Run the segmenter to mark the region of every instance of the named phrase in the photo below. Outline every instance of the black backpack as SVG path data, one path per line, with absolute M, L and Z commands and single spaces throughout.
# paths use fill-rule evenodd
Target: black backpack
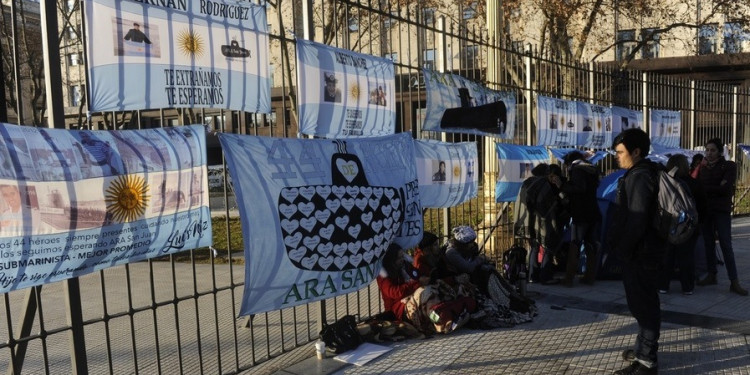
M 675 168 L 668 172 L 664 170 L 657 171 L 657 182 L 658 186 L 657 199 L 656 214 L 654 218 L 653 225 L 657 230 L 660 236 L 665 239 L 671 244 L 678 245 L 683 243 L 693 236 L 698 226 L 698 214 L 694 198 L 690 189 L 686 183 L 678 178 L 674 177 Z
M 502 258 L 503 265 L 502 272 L 502 276 L 512 284 L 516 284 L 521 278 L 521 273 L 528 276 L 527 261 L 527 250 L 519 244 L 515 244 L 503 253 Z
M 351 315 L 346 315 L 341 318 L 332 324 L 323 323 L 323 328 L 320 333 L 320 339 L 325 343 L 327 348 L 337 354 L 347 351 L 355 349 L 364 341 L 357 329 L 357 324 L 355 316 Z

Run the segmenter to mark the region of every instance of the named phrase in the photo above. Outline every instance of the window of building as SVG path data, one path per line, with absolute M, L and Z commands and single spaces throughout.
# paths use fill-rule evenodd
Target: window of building
M 77 2 L 77 0 L 66 0 L 66 9 L 68 12 L 72 12 L 74 9 Z
M 79 35 L 77 31 L 71 26 L 66 26 L 64 30 L 65 36 L 70 40 L 77 40 Z
M 715 54 L 716 52 L 717 44 L 716 40 L 718 28 L 718 25 L 714 23 L 715 24 L 709 24 L 703 25 L 699 28 L 698 33 L 698 55 Z
M 659 56 L 659 44 L 660 36 L 656 29 L 652 28 L 641 29 L 641 39 L 644 44 L 641 49 L 641 57 L 645 59 L 658 58 Z
M 462 48 L 461 59 L 461 69 L 472 69 L 480 67 L 479 61 L 480 55 L 480 51 L 479 46 L 475 45 L 469 45 Z
M 435 21 L 435 8 L 426 8 L 422 10 L 423 20 L 424 24 L 429 25 L 433 25 Z
M 83 63 L 82 59 L 82 55 L 79 53 L 71 53 L 67 55 L 68 65 L 71 66 L 77 66 L 82 64 Z
M 517 40 L 515 41 L 511 41 L 511 50 L 518 52 L 525 52 L 525 44 L 523 40 Z
M 359 29 L 359 21 L 358 17 L 350 15 L 348 21 L 348 28 L 350 32 L 357 32 Z
M 384 58 L 385 58 L 393 62 L 394 63 L 398 63 L 398 53 L 396 52 L 392 52 L 394 53 L 388 53 L 384 54 Z
M 464 20 L 472 19 L 476 16 L 477 2 L 475 1 L 470 4 L 466 5 L 463 9 L 462 16 Z
M 636 43 L 635 38 L 635 30 L 622 30 L 617 32 L 616 39 L 616 60 L 621 61 L 626 59 L 631 53 L 635 47 Z
M 77 85 L 75 86 L 69 86 L 69 103 L 71 107 L 76 107 L 80 105 L 81 103 L 82 98 L 83 94 L 83 86 Z
M 743 42 L 750 39 L 750 35 L 746 32 L 742 22 L 734 21 L 732 22 L 727 22 L 724 24 L 723 41 L 723 45 L 724 53 L 739 53 L 743 52 Z
M 428 69 L 435 69 L 435 54 L 436 50 L 434 49 L 427 49 L 423 51 L 423 68 Z
M 391 11 L 389 16 L 385 16 L 383 20 L 383 24 L 384 28 L 389 28 L 395 25 L 399 16 L 398 11 Z

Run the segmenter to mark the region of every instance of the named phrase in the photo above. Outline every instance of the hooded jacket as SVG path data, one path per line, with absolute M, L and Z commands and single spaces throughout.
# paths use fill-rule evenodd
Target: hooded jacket
M 582 160 L 575 160 L 571 166 L 569 179 L 561 185 L 560 190 L 568 196 L 570 203 L 570 213 L 574 224 L 577 223 L 591 223 L 601 221 L 601 215 L 598 204 L 596 194 L 599 183 L 599 174 L 597 168 L 593 165 Z
M 517 238 L 530 238 L 549 249 L 554 249 L 560 242 L 564 229 L 570 218 L 569 212 L 560 195 L 560 191 L 548 181 L 547 176 L 535 176 L 526 179 L 523 183 L 516 200 L 514 214 L 515 221 L 514 228 L 514 233 Z
M 621 260 L 644 264 L 657 265 L 661 263 L 667 247 L 666 240 L 662 239 L 652 222 L 656 211 L 657 183 L 657 171 L 660 167 L 646 158 L 638 162 L 621 177 L 618 184 L 615 202 L 611 209 L 615 209 L 611 225 L 607 232 L 607 242 Z
M 727 160 L 723 157 L 721 157 L 714 165 L 703 165 L 700 167 L 697 179 L 700 183 L 707 196 L 709 211 L 731 213 L 733 208 L 732 198 L 735 192 L 735 187 L 737 175 L 737 168 L 736 163 Z

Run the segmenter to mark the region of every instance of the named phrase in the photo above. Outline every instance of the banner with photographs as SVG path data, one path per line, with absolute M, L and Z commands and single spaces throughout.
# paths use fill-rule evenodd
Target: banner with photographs
M 130 110 L 157 108 L 220 108 L 251 112 L 270 113 L 270 79 L 268 46 L 269 42 L 265 7 L 256 5 L 251 2 L 187 0 L 181 1 L 134 1 L 92 0 L 85 2 L 87 63 L 90 85 L 88 106 L 91 111 Z
M 220 138 L 239 205 L 245 248 L 245 284 L 240 316 L 294 306 L 353 292 L 367 286 L 379 273 L 379 261 L 392 240 L 404 248 L 415 247 L 424 234 L 413 142 L 410 134 L 404 133 L 381 137 L 341 140 L 273 138 L 221 133 Z
M 668 148 L 680 148 L 681 123 L 681 112 L 677 111 L 662 110 L 650 109 L 651 139 L 652 144 Z
M 446 208 L 456 206 L 477 196 L 478 174 L 478 159 L 477 146 L 475 142 L 449 143 L 431 140 L 415 140 L 415 147 L 417 171 L 419 184 L 421 204 L 423 208 Z
M 592 151 L 590 150 L 586 151 L 582 151 L 574 148 L 550 148 L 549 151 L 555 159 L 559 162 L 563 162 L 565 156 L 569 153 L 574 151 L 578 151 L 582 153 L 587 161 L 593 164 L 595 164 L 604 159 L 610 153 L 607 151 Z
M 458 75 L 423 69 L 426 94 L 426 116 L 421 130 L 483 135 L 505 139 L 513 139 L 515 131 L 516 96 L 514 92 L 492 90 Z
M 297 48 L 299 128 L 300 133 L 328 138 L 341 138 L 381 136 L 395 133 L 395 105 L 394 66 L 391 60 L 333 47 L 297 38 Z
M 643 118 L 643 112 L 620 107 L 613 106 L 611 107 L 612 127 L 613 134 L 616 136 L 622 131 L 631 128 L 637 128 L 645 130 Z
M 580 120 L 578 113 L 577 102 L 538 95 L 537 98 L 537 144 L 541 146 L 555 146 L 560 147 L 571 146 L 575 146 L 578 141 L 577 134 L 578 134 L 577 127 Z
M 514 202 L 521 187 L 522 182 L 527 178 L 532 176 L 532 169 L 536 166 L 542 163 L 550 163 L 550 158 L 547 149 L 543 146 L 526 146 L 498 143 L 496 143 L 496 149 L 499 164 L 498 169 L 499 171 L 496 186 L 496 202 Z
M 207 184 L 205 130 L 202 125 L 142 130 L 102 131 L 51 129 L 0 124 L 0 269 L 0 293 L 62 280 L 114 266 L 210 245 L 212 240 Z
M 584 102 L 577 102 L 577 107 L 578 117 L 576 126 L 577 136 L 577 146 L 581 146 L 596 149 L 610 148 L 613 140 L 613 135 L 611 120 L 611 111 L 610 107 L 592 104 Z

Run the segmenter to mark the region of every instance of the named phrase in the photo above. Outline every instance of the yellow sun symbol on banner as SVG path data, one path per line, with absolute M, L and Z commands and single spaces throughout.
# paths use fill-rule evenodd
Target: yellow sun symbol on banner
M 360 97 L 360 89 L 359 85 L 355 83 L 350 87 L 350 94 L 353 99 L 356 100 Z
M 130 222 L 140 217 L 145 213 L 147 205 L 150 199 L 149 191 L 149 187 L 145 180 L 139 176 L 120 176 L 119 178 L 111 182 L 106 191 L 105 198 L 107 206 L 107 211 L 112 215 L 114 222 Z
M 188 57 L 192 56 L 201 57 L 204 53 L 204 46 L 203 39 L 200 35 L 188 30 L 182 30 L 179 34 L 177 38 L 178 46 L 182 53 Z
M 461 169 L 459 165 L 455 165 L 453 168 L 453 176 L 457 178 L 458 177 L 460 177 L 461 171 Z

